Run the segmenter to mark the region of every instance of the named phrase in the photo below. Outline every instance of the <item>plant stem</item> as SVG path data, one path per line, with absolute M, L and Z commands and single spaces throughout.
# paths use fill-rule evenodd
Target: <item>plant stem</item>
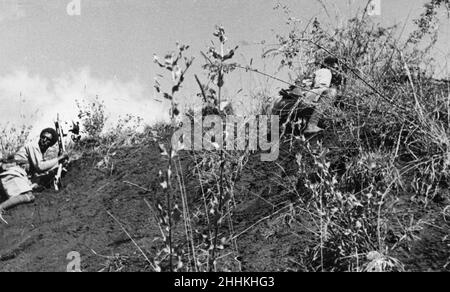
M 220 166 L 219 164 L 220 169 L 219 190 L 219 202 L 215 221 L 214 242 L 213 248 L 210 260 L 210 272 L 213 268 L 216 255 L 218 237 L 219 225 L 219 221 L 221 220 L 222 214 L 223 189 L 223 177 L 224 159 L 224 155 L 222 147 L 224 145 L 220 145 Z M 221 107 L 221 89 L 223 85 L 223 60 L 221 59 L 219 70 L 218 83 L 218 108 L 220 113 Z M 223 43 L 221 43 L 221 55 L 223 58 Z M 223 124 L 220 125 L 223 127 Z

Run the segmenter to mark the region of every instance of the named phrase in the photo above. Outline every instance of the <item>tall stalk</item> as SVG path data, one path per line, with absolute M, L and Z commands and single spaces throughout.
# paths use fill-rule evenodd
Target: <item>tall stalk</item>
M 214 243 L 212 252 L 210 260 L 211 261 L 209 266 L 211 271 L 213 268 L 216 255 L 217 244 L 219 227 L 219 221 L 221 220 L 222 214 L 223 189 L 223 178 L 224 158 L 223 147 L 220 147 L 220 165 L 219 188 L 219 202 L 217 215 L 219 220 L 215 220 Z M 220 59 L 218 77 L 219 82 L 218 83 L 218 101 L 219 113 L 221 109 L 221 102 L 221 94 L 223 83 L 223 48 L 224 42 L 221 41 L 220 47 L 221 47 Z M 221 126 L 223 127 L 223 123 Z
M 177 123 L 177 116 L 179 115 L 178 104 L 175 102 L 174 97 L 179 90 L 184 80 L 184 77 L 186 72 L 192 64 L 193 58 L 187 59 L 189 58 L 183 56 L 184 51 L 190 47 L 188 46 L 177 44 L 177 52 L 171 52 L 165 55 L 164 62 L 160 62 L 158 57 L 154 56 L 154 62 L 163 68 L 171 72 L 172 82 L 170 93 L 164 92 L 163 94 L 164 98 L 170 100 L 171 105 L 170 112 L 172 136 L 178 126 Z M 160 184 L 166 194 L 166 215 L 162 210 L 162 220 L 163 222 L 167 221 L 167 237 L 166 244 L 168 249 L 169 263 L 169 270 L 173 272 L 173 257 L 174 253 L 173 248 L 173 223 L 172 214 L 173 216 L 172 197 L 173 188 L 171 182 L 173 159 L 177 154 L 178 149 L 176 148 L 169 141 L 169 151 L 167 151 L 165 146 L 162 142 L 159 146 L 162 156 L 168 156 L 167 170 L 164 173 L 160 170 Z M 160 83 L 156 82 L 155 87 L 159 93 L 161 92 Z M 183 60 L 184 62 L 184 66 L 178 64 Z
M 216 102 L 215 101 L 216 112 L 223 116 L 224 114 L 221 108 L 222 98 L 222 89 L 224 85 L 224 75 L 230 72 L 236 68 L 237 64 L 224 62 L 233 57 L 235 51 L 238 47 L 232 49 L 225 53 L 225 47 L 226 39 L 223 27 L 216 27 L 216 31 L 213 35 L 218 38 L 220 45 L 219 52 L 213 47 L 209 47 L 207 54 L 202 53 L 207 62 L 207 63 L 202 67 L 208 71 L 209 79 L 217 85 L 217 96 L 214 98 Z M 218 204 L 216 207 L 215 218 L 213 223 L 214 225 L 212 249 L 209 260 L 209 270 L 212 271 L 214 267 L 218 245 L 219 226 L 222 220 L 225 193 L 224 184 L 224 178 L 225 156 L 223 145 L 219 145 L 219 193 Z M 206 94 L 204 89 L 197 78 L 203 96 L 206 101 Z M 221 124 L 222 131 L 224 124 Z M 222 142 L 224 141 L 224 137 L 221 138 Z

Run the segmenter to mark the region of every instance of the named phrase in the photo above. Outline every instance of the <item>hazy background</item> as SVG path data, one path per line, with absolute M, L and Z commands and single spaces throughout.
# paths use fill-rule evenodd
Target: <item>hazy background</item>
M 275 34 L 287 31 L 286 16 L 279 10 L 273 9 L 277 2 L 288 5 L 294 16 L 306 23 L 315 16 L 331 27 L 342 23 L 367 4 L 367 0 L 286 0 L 282 1 L 266 0 L 81 0 L 81 16 L 70 16 L 65 12 L 70 0 L 0 0 L 0 125 L 6 122 L 33 122 L 36 126 L 35 132 L 42 127 L 50 126 L 58 111 L 67 121 L 76 115 L 75 99 L 98 95 L 104 100 L 112 121 L 126 113 L 135 113 L 149 123 L 161 120 L 167 115 L 167 108 L 153 90 L 154 78 L 159 70 L 153 63 L 153 54 L 161 55 L 174 48 L 177 41 L 191 45 L 190 53 L 196 57 L 195 64 L 187 79 L 181 95 L 190 96 L 197 92 L 192 72 L 200 73 L 200 65 L 203 61 L 198 52 L 209 46 L 216 23 L 223 25 L 230 40 L 229 46 L 240 45 L 236 60 L 245 63 L 254 58 L 253 66 L 273 74 L 277 66 L 269 60 L 261 61 L 263 46 L 259 44 L 265 39 L 266 44 L 275 43 Z M 385 25 L 409 23 L 421 13 L 425 0 L 381 0 L 382 12 L 373 19 Z M 275 89 L 281 85 L 274 82 L 269 84 L 248 73 L 234 72 L 229 82 L 225 95 L 235 98 L 236 92 L 242 88 L 239 98 L 247 98 L 248 93 L 264 86 Z M 449 21 L 443 16 L 439 42 L 434 54 L 439 64 L 436 73 L 438 77 L 448 76 L 449 38 Z M 405 34 L 412 30 L 412 25 L 407 25 Z

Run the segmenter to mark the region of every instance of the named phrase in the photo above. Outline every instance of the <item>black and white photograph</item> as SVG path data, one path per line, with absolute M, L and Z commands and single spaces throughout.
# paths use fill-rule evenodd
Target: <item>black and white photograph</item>
M 450 272 L 450 0 L 0 0 L 0 272 L 162 272 L 170 276 L 153 278 L 165 287 L 206 289 L 220 287 L 281 287 L 284 274 L 296 282 L 294 272 Z

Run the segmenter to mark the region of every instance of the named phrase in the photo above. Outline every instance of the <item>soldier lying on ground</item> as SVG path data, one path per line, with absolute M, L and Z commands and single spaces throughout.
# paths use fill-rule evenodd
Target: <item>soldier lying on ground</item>
M 49 160 L 45 160 L 44 155 L 49 148 L 56 144 L 57 140 L 57 134 L 55 130 L 50 127 L 41 131 L 39 142 L 26 145 L 19 150 L 14 156 L 0 162 L 0 187 L 7 199 L 0 206 L 0 220 L 7 224 L 2 215 L 5 210 L 20 204 L 33 202 L 35 198 L 32 191 L 40 188 L 47 187 L 51 184 L 53 178 L 59 164 L 68 161 L 68 153 L 64 153 L 60 156 Z

